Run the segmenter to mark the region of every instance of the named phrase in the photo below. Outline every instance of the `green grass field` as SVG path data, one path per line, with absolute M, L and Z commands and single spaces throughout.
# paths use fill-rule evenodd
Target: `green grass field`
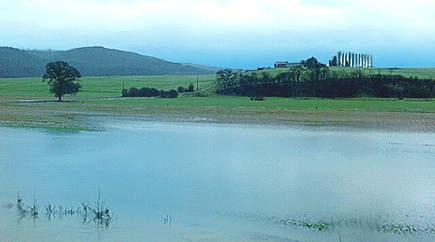
M 162 75 L 160 76 L 130 76 L 122 77 L 118 76 L 106 77 L 87 77 L 81 78 L 82 89 L 74 98 L 90 98 L 113 97 L 120 97 L 123 83 L 125 88 L 136 87 L 138 88 L 147 86 L 165 90 L 175 89 L 179 86 L 187 87 L 190 83 L 194 83 L 196 87 L 197 75 Z M 49 93 L 47 84 L 42 82 L 42 78 L 0 78 L 0 99 L 32 99 L 53 97 L 53 95 Z M 201 88 L 209 87 L 214 84 L 215 75 L 198 75 L 200 89 Z M 70 95 L 66 95 L 66 99 L 70 97 Z
M 93 126 L 76 117 L 107 115 L 128 117 L 133 116 L 157 116 L 169 118 L 174 117 L 186 119 L 201 118 L 218 122 L 300 124 L 331 125 L 345 125 L 370 127 L 374 125 L 402 127 L 402 126 L 419 125 L 431 131 L 435 126 L 435 100 L 409 99 L 402 100 L 394 99 L 366 98 L 342 99 L 301 98 L 267 98 L 262 102 L 253 102 L 247 97 L 222 96 L 213 94 L 215 75 L 199 75 L 199 81 L 200 89 L 206 97 L 197 97 L 187 94 L 175 99 L 149 98 L 120 98 L 123 80 L 126 88 L 133 87 L 152 87 L 165 90 L 174 89 L 180 86 L 186 86 L 190 83 L 196 84 L 196 76 L 139 76 L 117 77 L 88 77 L 82 78 L 82 91 L 75 96 L 66 95 L 64 103 L 48 102 L 46 100 L 57 100 L 48 91 L 48 85 L 42 82 L 40 78 L 20 78 L 0 79 L 0 123 L 16 126 L 77 128 Z M 406 69 L 409 74 L 415 75 L 419 69 L 414 72 Z M 39 100 L 36 102 L 22 102 L 22 100 Z M 432 77 L 432 72 L 420 74 Z M 278 73 L 281 69 L 270 70 Z
M 108 100 L 100 99 L 87 101 L 87 103 L 94 105 L 102 105 L 109 104 L 120 109 L 124 107 L 129 108 L 155 108 L 165 106 L 178 107 L 184 109 L 204 107 L 212 108 L 213 107 L 233 109 L 234 108 L 241 108 L 266 111 L 274 109 L 277 110 L 325 110 L 348 111 L 386 112 L 435 112 L 435 101 L 431 100 L 409 99 L 402 100 L 394 99 L 368 98 L 338 99 L 306 98 L 288 98 L 270 97 L 261 102 L 250 101 L 248 97 L 240 97 L 213 95 L 212 96 L 200 97 L 182 96 L 176 99 L 148 98 L 128 98 Z

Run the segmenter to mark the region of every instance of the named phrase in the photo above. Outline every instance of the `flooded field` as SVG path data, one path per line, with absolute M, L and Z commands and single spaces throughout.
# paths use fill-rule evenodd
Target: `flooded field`
M 113 120 L 105 124 L 105 132 L 60 132 L 32 129 L 0 128 L 0 241 L 347 241 L 435 241 L 435 133 L 373 131 L 352 129 L 210 124 L 151 122 Z M 104 212 L 107 207 L 110 211 L 110 220 L 101 220 L 94 214 L 97 206 Z M 85 217 L 86 205 L 90 212 Z

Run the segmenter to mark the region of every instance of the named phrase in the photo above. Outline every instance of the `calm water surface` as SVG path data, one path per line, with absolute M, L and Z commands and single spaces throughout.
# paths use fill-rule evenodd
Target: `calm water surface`
M 329 128 L 304 128 L 126 121 L 114 121 L 106 123 L 106 131 L 69 133 L 26 129 L 0 128 L 0 241 L 310 241 L 435 241 L 435 133 L 405 133 Z M 107 227 L 96 222 L 84 222 L 80 216 L 56 216 L 49 219 L 45 214 L 45 207 L 48 203 L 76 209 L 82 202 L 95 203 L 99 189 L 106 205 L 113 211 L 113 219 Z M 16 199 L 20 193 L 26 206 L 36 204 L 40 212 L 37 218 L 17 216 Z M 163 221 L 167 216 L 171 218 L 170 224 Z

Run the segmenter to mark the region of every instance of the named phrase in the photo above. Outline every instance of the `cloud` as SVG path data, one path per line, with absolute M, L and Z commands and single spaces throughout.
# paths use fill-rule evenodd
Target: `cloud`
M 273 52 L 298 53 L 303 50 L 307 53 L 320 52 L 324 53 L 339 50 L 381 51 L 386 49 L 400 51 L 404 49 L 414 50 L 417 45 L 435 51 L 431 44 L 435 39 L 435 32 L 430 31 L 435 24 L 435 2 L 431 0 L 374 0 L 356 1 L 334 0 L 325 1 L 315 0 L 165 0 L 158 1 L 137 0 L 69 0 L 63 1 L 41 0 L 24 0 L 6 1 L 0 0 L 0 27 L 3 31 L 1 45 L 35 48 L 69 48 L 82 45 L 94 45 L 98 44 L 127 49 L 141 49 L 145 51 L 165 50 L 169 58 L 172 50 L 175 56 L 179 53 L 209 52 L 215 55 L 221 51 L 225 54 L 239 50 L 240 53 L 259 52 Z
M 255 29 L 263 29 L 275 26 L 291 26 L 297 23 L 302 27 L 314 26 L 325 17 L 332 19 L 336 13 L 334 10 L 320 6 L 303 6 L 299 0 L 271 0 L 267 1 L 253 0 L 220 1 L 202 0 L 193 0 L 177 1 L 173 0 L 153 1 L 85 1 L 81 0 L 75 1 L 55 1 L 43 0 L 27 1 L 19 0 L 12 4 L 8 4 L 8 10 L 4 12 L 1 18 L 21 23 L 30 23 L 51 28 L 79 27 L 89 29 L 131 28 L 161 26 L 172 26 L 189 28 L 234 30 L 242 28 Z

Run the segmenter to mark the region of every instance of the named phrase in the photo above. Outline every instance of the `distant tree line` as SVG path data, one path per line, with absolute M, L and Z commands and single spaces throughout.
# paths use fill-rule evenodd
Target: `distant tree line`
M 131 87 L 131 88 L 122 90 L 122 97 L 151 97 L 172 98 L 177 98 L 179 93 L 175 90 L 163 91 L 165 90 L 158 90 L 154 88 L 144 87 L 139 89 L 135 87 Z
M 353 72 L 338 71 L 334 71 L 323 65 L 318 65 L 310 58 L 310 64 L 302 66 L 289 68 L 289 70 L 273 76 L 267 72 L 249 72 L 245 73 L 228 70 L 222 70 L 217 73 L 216 89 L 218 94 L 229 95 L 235 95 L 255 97 L 266 97 L 270 96 L 285 97 L 312 97 L 335 98 L 348 98 L 365 96 L 369 97 L 398 98 L 428 98 L 435 97 L 435 81 L 431 79 L 420 79 L 416 77 L 407 78 L 399 75 L 364 75 L 360 69 Z

